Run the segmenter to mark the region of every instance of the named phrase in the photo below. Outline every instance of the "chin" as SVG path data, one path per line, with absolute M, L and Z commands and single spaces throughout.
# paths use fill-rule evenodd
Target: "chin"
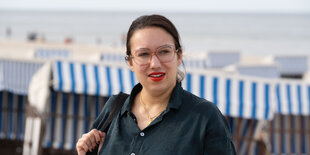
M 149 88 L 153 91 L 160 92 L 170 90 L 168 89 L 173 86 L 172 85 L 171 83 L 166 81 L 165 83 L 165 81 L 155 82 L 152 81 L 152 83 L 150 87 Z

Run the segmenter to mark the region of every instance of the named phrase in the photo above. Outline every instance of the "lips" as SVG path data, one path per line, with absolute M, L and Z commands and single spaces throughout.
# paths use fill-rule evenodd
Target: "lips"
M 156 81 L 160 81 L 165 77 L 165 73 L 163 72 L 153 72 L 149 74 L 148 77 L 153 81 L 158 82 Z

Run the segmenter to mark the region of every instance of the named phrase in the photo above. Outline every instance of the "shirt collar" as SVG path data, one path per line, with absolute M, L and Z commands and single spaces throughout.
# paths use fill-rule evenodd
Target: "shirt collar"
M 170 98 L 167 108 L 178 109 L 182 103 L 181 99 L 182 97 L 183 92 L 183 88 L 181 86 L 181 82 L 177 82 L 175 87 L 172 92 Z
M 171 94 L 167 108 L 168 109 L 178 109 L 182 103 L 181 101 L 181 97 L 183 92 L 183 88 L 181 86 L 181 82 L 177 82 L 176 85 Z M 125 112 L 129 112 L 134 101 L 135 96 L 142 90 L 142 86 L 139 82 L 137 85 L 135 85 L 130 94 L 129 99 L 129 100 L 127 99 L 124 104 L 124 105 L 121 110 L 121 117 Z
M 127 99 L 124 104 L 124 105 L 121 110 L 121 117 L 125 112 L 129 112 L 131 109 L 131 105 L 133 104 L 135 97 L 142 89 L 142 85 L 139 83 L 135 85 L 130 94 L 129 99 L 129 100 Z

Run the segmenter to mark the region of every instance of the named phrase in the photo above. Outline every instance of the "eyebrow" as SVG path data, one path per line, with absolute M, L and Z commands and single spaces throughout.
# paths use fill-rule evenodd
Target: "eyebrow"
M 173 45 L 167 44 L 160 46 L 155 50 L 157 50 L 164 47 L 168 47 L 172 48 Z
M 156 48 L 156 50 L 157 50 L 161 48 L 168 47 L 172 48 L 173 45 L 169 44 L 166 44 L 162 45 Z M 136 51 L 145 50 L 151 50 L 148 48 L 140 48 L 136 50 L 135 49 L 135 53 Z

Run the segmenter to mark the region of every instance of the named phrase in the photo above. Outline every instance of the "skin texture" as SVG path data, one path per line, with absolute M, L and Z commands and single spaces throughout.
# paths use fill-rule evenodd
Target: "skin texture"
M 103 132 L 96 130 L 98 129 L 94 129 L 89 132 L 82 135 L 82 136 L 78 141 L 76 145 L 76 149 L 78 153 L 78 155 L 85 155 L 88 150 L 92 150 L 93 149 L 100 143 L 98 151 L 99 151 L 103 144 L 106 134 Z
M 178 66 L 182 63 L 182 54 L 176 54 L 171 62 L 161 63 L 157 57 L 158 56 L 153 55 L 148 65 L 140 65 L 136 63 L 133 59 L 129 60 L 128 63 L 131 69 L 135 74 L 140 83 L 142 84 L 143 88 L 140 93 L 136 96 L 131 110 L 137 118 L 138 126 L 141 130 L 149 125 L 149 116 L 156 116 L 165 109 L 168 103 L 172 91 L 176 84 L 176 80 L 177 70 Z M 135 31 L 130 41 L 131 47 L 132 52 L 142 48 L 146 48 L 153 52 L 155 52 L 158 47 L 165 45 L 171 45 L 175 48 L 174 44 L 174 40 L 172 36 L 163 29 L 156 27 L 147 27 Z M 100 150 L 105 138 L 106 134 L 100 131 L 94 129 L 89 132 L 84 134 L 78 141 L 76 145 L 76 149 L 79 155 L 85 155 L 88 150 L 92 150 L 97 144 L 95 143 L 100 143 L 100 146 L 98 150 Z M 154 81 L 148 75 L 155 72 L 165 73 L 165 77 L 159 81 Z M 143 99 L 144 107 L 142 106 L 141 99 Z
M 143 91 L 147 91 L 154 96 L 158 96 L 160 95 L 169 89 L 173 89 L 175 85 L 177 71 L 177 67 L 181 64 L 181 59 L 177 59 L 177 55 L 171 62 L 161 63 L 159 60 L 154 54 L 149 64 L 143 66 L 136 64 L 133 60 L 129 63 L 131 70 L 136 74 L 137 78 L 143 87 Z M 159 47 L 165 45 L 172 45 L 174 48 L 174 41 L 171 35 L 164 30 L 160 28 L 156 27 L 149 27 L 137 30 L 133 35 L 130 42 L 131 44 L 131 54 L 133 55 L 136 50 L 143 48 L 149 49 L 153 52 Z M 153 72 L 165 72 L 166 74 L 165 78 L 159 82 L 155 82 L 151 80 L 147 75 Z
M 148 65 L 140 65 L 135 62 L 134 58 L 128 62 L 131 69 L 135 74 L 140 83 L 142 84 L 143 88 L 136 98 L 132 107 L 132 111 L 135 115 L 137 117 L 138 125 L 141 130 L 147 127 L 149 121 L 147 115 L 153 116 L 157 114 L 165 109 L 167 105 L 172 91 L 175 86 L 176 82 L 176 78 L 178 66 L 182 63 L 182 54 L 176 54 L 173 60 L 169 62 L 161 63 L 157 57 L 158 56 L 153 55 Z M 131 54 L 134 55 L 134 52 L 139 49 L 144 48 L 148 49 L 153 52 L 155 52 L 157 48 L 168 44 L 174 46 L 174 40 L 172 36 L 167 32 L 163 29 L 158 27 L 147 27 L 142 29 L 136 30 L 132 37 L 130 41 L 131 47 Z M 155 72 L 161 72 L 165 73 L 165 77 L 159 81 L 153 81 L 149 76 L 150 74 Z M 145 108 L 143 106 L 140 98 L 142 97 Z

